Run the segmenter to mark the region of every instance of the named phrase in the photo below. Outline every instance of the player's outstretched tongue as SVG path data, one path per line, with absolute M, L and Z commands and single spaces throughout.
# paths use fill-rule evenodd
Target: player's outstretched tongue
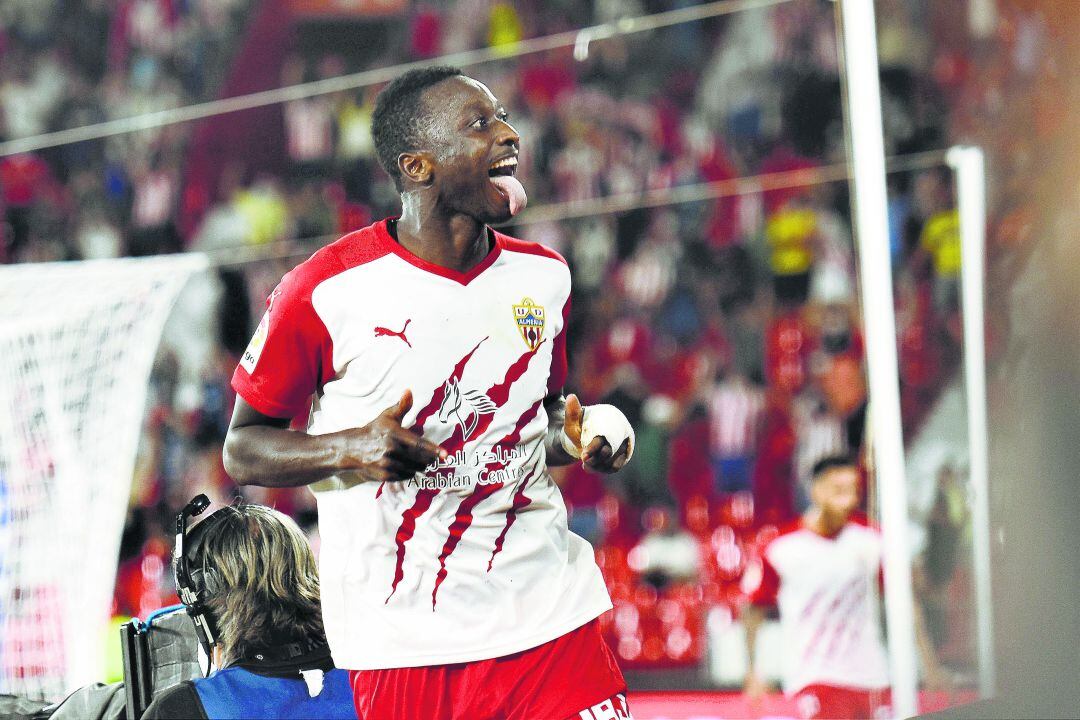
M 509 202 L 509 208 L 512 216 L 516 215 L 527 205 L 527 197 L 523 186 L 519 180 L 512 176 L 507 175 L 505 176 L 495 176 L 490 178 L 492 183 L 506 196 Z

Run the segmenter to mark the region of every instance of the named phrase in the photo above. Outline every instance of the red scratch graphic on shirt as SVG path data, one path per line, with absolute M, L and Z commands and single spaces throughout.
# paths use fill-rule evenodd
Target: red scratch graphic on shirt
M 536 349 L 526 352 L 513 364 L 508 369 L 503 381 L 493 386 L 485 393 L 497 407 L 502 407 L 508 399 L 511 386 L 525 373 L 530 361 L 539 349 L 539 345 Z M 490 425 L 494 417 L 494 413 L 482 415 L 468 438 L 463 437 L 461 426 L 455 426 L 453 433 L 442 445 L 451 456 L 468 442 L 483 435 Z
M 456 364 L 447 381 L 439 384 L 435 389 L 429 403 L 419 412 L 415 421 L 409 429 L 414 432 L 422 433 L 424 424 L 443 402 L 446 383 L 452 380 L 459 381 L 467 364 L 480 345 L 489 338 L 485 337 L 478 342 L 476 346 Z
M 837 651 L 840 646 L 840 641 L 842 637 L 848 634 L 848 629 L 850 625 L 859 623 L 863 618 L 863 614 L 858 611 L 865 604 L 867 597 L 865 582 L 854 581 L 850 589 L 848 602 L 839 614 L 839 619 L 835 626 L 832 639 L 829 643 L 825 652 L 825 657 L 837 657 Z
M 487 568 L 488 573 L 492 568 L 495 557 L 501 550 L 507 534 L 516 519 L 518 511 L 529 504 L 530 500 L 524 494 L 525 489 L 537 475 L 536 470 L 530 476 L 519 480 L 511 506 L 507 512 L 504 526 L 496 540 L 493 549 Z M 533 414 L 539 411 L 543 400 L 539 400 L 530 407 L 528 414 Z M 538 463 L 537 470 L 541 467 Z
M 817 627 L 812 635 L 809 643 L 805 646 L 803 654 L 803 662 L 808 661 L 814 653 L 820 655 L 823 653 L 827 655 L 829 649 L 824 647 L 827 637 L 836 634 L 844 623 L 844 617 L 839 612 L 842 606 L 851 606 L 851 582 L 838 590 L 832 602 L 822 613 L 818 621 Z
M 496 555 L 501 551 L 507 534 L 516 519 L 517 514 L 520 510 L 528 505 L 531 501 L 525 494 L 526 487 L 539 475 L 540 465 L 538 465 L 536 471 L 530 476 L 519 481 L 511 507 L 507 512 L 505 524 L 500 534 L 496 540 L 494 548 L 488 564 L 487 571 L 491 570 Z
M 804 621 L 810 618 L 817 605 L 822 599 L 825 590 L 818 589 L 806 604 L 799 618 Z
M 403 514 L 402 521 L 395 536 L 397 551 L 395 570 L 391 591 L 385 602 L 388 603 L 404 575 L 403 570 L 403 564 L 405 553 L 405 544 L 413 535 L 415 531 L 417 518 L 429 509 L 433 499 L 438 493 L 438 489 L 420 489 L 417 494 L 413 505 Z
M 448 557 L 456 548 L 462 536 L 472 522 L 472 510 L 484 499 L 502 487 L 502 482 L 483 485 L 476 485 L 472 493 L 466 498 L 460 504 L 439 557 L 440 568 L 437 575 L 432 597 L 433 610 L 435 606 L 438 590 L 447 574 L 445 564 Z M 523 354 L 509 367 L 501 383 L 494 384 L 485 393 L 497 407 L 502 407 L 507 401 L 513 384 L 523 376 L 540 346 Z M 493 447 L 493 451 L 498 447 L 508 450 L 517 444 L 521 430 L 536 412 L 536 407 L 543 401 L 539 401 L 528 409 L 518 420 L 513 430 Z M 494 414 L 482 415 L 470 438 L 481 436 L 491 424 Z M 499 463 L 488 463 L 484 471 L 489 473 L 502 465 Z M 457 426 L 449 442 L 460 439 L 461 431 Z M 468 441 L 461 439 L 461 445 Z M 447 452 L 456 452 L 456 448 Z
M 412 537 L 415 532 L 417 519 L 430 508 L 432 502 L 439 489 L 423 489 L 419 490 L 412 506 L 403 513 L 402 520 L 395 535 L 396 551 L 396 559 L 394 576 L 390 593 L 386 600 L 387 604 L 404 575 L 403 568 L 405 553 L 405 545 Z M 442 395 L 446 382 L 436 385 L 431 401 L 420 411 L 415 421 L 409 429 L 414 432 L 422 433 L 425 422 L 440 405 L 443 399 Z M 448 380 L 459 380 L 467 364 L 477 349 L 488 338 L 485 337 L 455 365 Z M 382 485 L 375 496 L 381 495 Z
M 436 386 L 431 399 L 418 414 L 413 424 L 407 429 L 422 435 L 424 425 L 428 419 L 442 404 L 445 395 L 446 381 Z M 451 380 L 459 380 L 467 364 L 480 345 L 489 338 L 485 337 L 478 342 L 453 368 L 447 382 Z M 385 480 L 377 490 L 376 499 L 380 497 L 385 485 Z
M 447 576 L 446 561 L 456 548 L 466 530 L 471 526 L 473 519 L 473 509 L 482 501 L 504 487 L 504 483 L 499 482 L 483 485 L 477 485 L 471 494 L 460 503 L 439 558 L 440 565 L 432 595 L 432 605 L 434 611 L 439 587 Z M 510 433 L 493 446 L 493 451 L 500 448 L 507 452 L 518 443 L 523 429 L 536 414 L 543 400 L 537 400 L 518 420 Z M 485 466 L 484 471 L 489 473 L 495 470 L 505 468 L 505 463 L 491 462 Z

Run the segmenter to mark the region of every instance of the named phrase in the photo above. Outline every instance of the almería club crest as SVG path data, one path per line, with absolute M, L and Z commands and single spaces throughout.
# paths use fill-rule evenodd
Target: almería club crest
M 536 350 L 542 341 L 545 322 L 545 309 L 541 306 L 535 304 L 530 298 L 526 297 L 518 304 L 513 305 L 514 317 L 519 331 L 530 350 Z

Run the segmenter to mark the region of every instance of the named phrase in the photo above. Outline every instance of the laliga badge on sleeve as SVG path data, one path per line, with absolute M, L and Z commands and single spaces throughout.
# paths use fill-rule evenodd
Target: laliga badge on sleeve
M 263 316 L 253 336 L 243 354 L 239 364 L 250 374 L 253 372 L 260 357 L 268 335 L 269 325 L 269 309 Z

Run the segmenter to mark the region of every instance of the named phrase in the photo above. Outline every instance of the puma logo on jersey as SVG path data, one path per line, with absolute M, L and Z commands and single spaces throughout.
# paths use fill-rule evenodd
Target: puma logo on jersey
M 275 288 L 272 292 L 268 298 L 267 303 L 267 313 L 272 312 L 274 303 L 277 298 L 282 295 L 282 291 L 279 288 Z
M 411 318 L 406 321 L 404 326 L 400 332 L 394 331 L 384 327 L 378 326 L 374 328 L 375 337 L 390 336 L 398 337 L 412 349 L 412 346 L 405 334 L 407 328 L 411 321 Z

